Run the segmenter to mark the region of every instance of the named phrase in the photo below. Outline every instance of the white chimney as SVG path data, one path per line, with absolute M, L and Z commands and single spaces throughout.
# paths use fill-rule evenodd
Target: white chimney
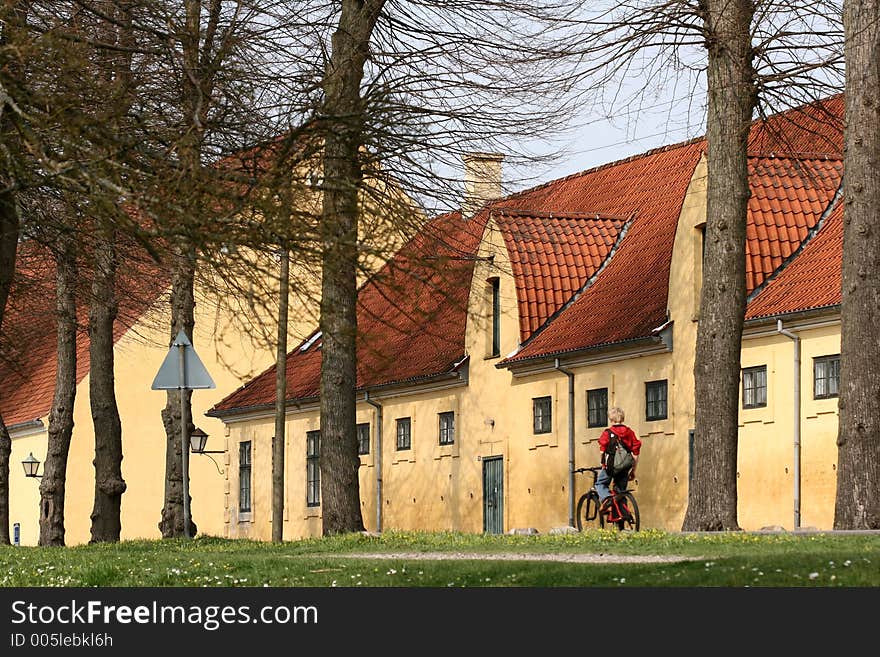
M 487 203 L 502 197 L 502 162 L 504 156 L 498 153 L 474 152 L 463 155 L 465 173 L 465 193 L 462 205 L 462 214 L 467 219 L 471 218 Z

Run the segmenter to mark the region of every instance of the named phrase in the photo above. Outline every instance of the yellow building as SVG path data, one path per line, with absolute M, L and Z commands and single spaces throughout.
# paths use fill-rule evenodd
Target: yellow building
M 573 470 L 598 463 L 597 438 L 606 424 L 607 407 L 619 404 L 643 443 L 635 488 L 644 528 L 680 529 L 686 507 L 694 421 L 693 369 L 706 206 L 705 140 L 697 139 L 605 165 L 500 199 L 500 157 L 478 153 L 466 163 L 470 191 L 461 211 L 435 218 L 359 295 L 358 436 L 361 446 L 361 505 L 367 529 L 424 529 L 501 532 L 532 528 L 542 532 L 574 524 L 575 502 L 591 483 Z M 738 483 L 739 523 L 745 529 L 831 527 L 835 488 L 841 242 L 842 96 L 755 123 L 750 140 L 750 198 L 747 245 L 749 302 L 743 339 Z M 217 404 L 208 414 L 224 421 L 229 453 L 223 520 L 226 536 L 271 537 L 271 449 L 274 372 L 270 369 Z M 315 333 L 290 354 L 287 409 L 285 538 L 321 534 L 318 391 L 321 334 Z
M 115 327 L 115 365 L 116 399 L 122 427 L 123 456 L 122 475 L 127 485 L 121 504 L 122 539 L 161 538 L 159 523 L 164 502 L 166 435 L 160 414 L 166 405 L 166 392 L 151 390 L 151 384 L 169 349 L 170 304 L 170 274 L 153 264 L 131 260 L 120 266 L 118 296 L 121 308 Z M 48 253 L 35 244 L 26 242 L 20 249 L 17 276 L 21 282 L 10 297 L 3 328 L 4 342 L 0 360 L 0 407 L 12 439 L 10 462 L 10 535 L 25 545 L 35 545 L 39 537 L 39 480 L 25 478 L 21 462 L 30 455 L 44 462 L 56 371 L 54 266 Z M 236 274 L 219 277 L 202 268 L 197 278 L 193 346 L 217 387 L 192 392 L 193 423 L 209 435 L 207 451 L 226 450 L 223 422 L 205 413 L 227 394 L 274 363 L 277 322 L 278 262 L 238 250 Z M 95 441 L 90 408 L 87 298 L 79 300 L 78 366 L 73 430 L 68 461 L 65 506 L 65 541 L 67 545 L 89 542 L 94 492 Z M 371 180 L 362 200 L 366 219 L 360 225 L 363 247 L 360 277 L 382 264 L 384 254 L 394 251 L 419 219 L 411 202 L 387 181 Z M 224 502 L 228 487 L 229 453 L 190 455 L 191 514 L 200 534 L 217 536 L 225 534 Z M 291 284 L 288 341 L 296 345 L 309 335 L 318 320 L 320 273 L 294 255 L 290 269 Z M 313 194 L 295 209 L 301 213 L 315 212 L 319 205 Z M 230 157 L 244 161 L 260 154 L 256 149 Z M 379 198 L 387 199 L 381 214 L 375 210 Z

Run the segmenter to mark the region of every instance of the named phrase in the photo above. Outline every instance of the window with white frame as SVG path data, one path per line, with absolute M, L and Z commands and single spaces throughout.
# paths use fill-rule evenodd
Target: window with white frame
M 409 417 L 396 419 L 396 432 L 397 440 L 396 442 L 397 450 L 407 450 L 411 449 L 411 418 Z
M 450 445 L 454 443 L 455 439 L 455 416 L 454 412 L 443 412 L 438 414 L 439 422 L 439 445 Z
M 552 429 L 552 398 L 549 396 L 533 399 L 533 430 L 535 434 L 551 433 Z
M 814 358 L 814 398 L 819 399 L 839 397 L 840 369 L 840 355 L 833 355 Z
M 370 451 L 370 423 L 360 423 L 356 425 L 358 448 L 358 455 L 367 455 Z
M 767 405 L 767 374 L 766 365 L 746 368 L 742 369 L 742 404 L 744 409 L 764 407 Z
M 607 427 L 608 392 L 607 388 L 587 390 L 587 409 L 588 411 L 587 424 L 590 428 Z
M 653 421 L 665 419 L 668 417 L 668 385 L 667 380 L 659 380 L 646 383 L 646 421 Z

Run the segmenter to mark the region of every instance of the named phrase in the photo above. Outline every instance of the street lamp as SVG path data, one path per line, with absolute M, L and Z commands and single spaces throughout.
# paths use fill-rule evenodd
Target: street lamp
M 223 470 L 210 454 L 217 454 L 224 453 L 223 449 L 215 451 L 205 449 L 208 436 L 205 432 L 196 426 L 190 435 L 190 444 L 191 452 L 195 454 L 200 454 L 207 455 L 213 462 L 219 474 L 223 474 Z
M 24 469 L 25 476 L 31 478 L 42 478 L 42 475 L 38 474 L 40 463 L 31 452 L 28 457 L 22 460 L 22 465 Z
M 190 435 L 190 440 L 191 452 L 195 454 L 204 454 L 223 453 L 223 450 L 219 450 L 213 451 L 205 449 L 208 436 L 205 432 L 196 426 Z

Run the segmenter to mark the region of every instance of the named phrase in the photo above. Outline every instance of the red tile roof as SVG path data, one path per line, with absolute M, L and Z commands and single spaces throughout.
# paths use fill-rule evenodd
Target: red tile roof
M 826 211 L 840 185 L 843 163 L 839 157 L 818 159 L 813 157 L 759 157 L 749 157 L 749 169 L 751 193 L 748 206 L 746 257 L 746 286 L 749 293 L 759 286 L 798 248 Z
M 667 286 L 672 242 L 680 205 L 694 165 L 687 159 L 706 145 L 702 139 L 670 148 L 637 159 L 638 167 L 631 161 L 599 169 L 609 174 L 619 173 L 629 179 L 636 170 L 643 174 L 641 180 L 631 181 L 632 190 L 614 190 L 630 201 L 636 219 L 618 251 L 592 286 L 512 357 L 500 362 L 501 366 L 533 358 L 544 357 L 649 337 L 652 330 L 666 321 Z M 753 124 L 749 147 L 766 155 L 750 160 L 754 198 L 750 199 L 750 208 L 756 211 L 747 249 L 752 289 L 766 279 L 801 243 L 829 205 L 841 177 L 841 162 L 843 97 L 839 95 Z M 544 193 L 538 197 L 549 203 L 571 200 L 570 194 Z M 590 188 L 603 190 L 603 185 L 614 183 L 600 179 Z M 572 179 L 594 174 L 588 171 Z
M 617 215 L 635 215 L 633 222 L 615 254 L 595 282 L 570 306 L 564 310 L 515 356 L 505 360 L 503 364 L 549 353 L 559 353 L 605 343 L 617 342 L 647 335 L 665 321 L 670 258 L 677 222 L 688 185 L 705 145 L 703 139 L 651 151 L 647 154 L 586 172 L 525 194 L 514 202 L 548 208 L 557 204 L 571 211 L 584 206 Z
M 4 317 L 2 348 L 0 356 L 0 406 L 5 424 L 9 426 L 45 417 L 51 408 L 57 371 L 56 342 L 54 263 L 46 249 L 32 241 L 25 241 L 19 248 L 15 277 Z M 118 273 L 119 314 L 114 329 L 114 340 L 118 340 L 147 311 L 167 284 L 167 275 L 146 259 L 131 259 Z M 87 292 L 83 289 L 78 300 L 77 368 L 76 383 L 80 382 L 89 373 L 88 306 Z M 88 278 L 86 266 L 80 266 L 84 281 Z
M 843 230 L 843 204 L 838 202 L 814 238 L 808 241 L 801 252 L 759 291 L 749 304 L 746 313 L 747 320 L 839 305 L 841 301 L 841 273 Z
M 359 389 L 416 381 L 451 373 L 464 356 L 466 310 L 475 256 L 488 216 L 485 211 L 468 221 L 457 212 L 434 218 L 417 237 L 411 240 L 362 287 L 358 296 L 358 344 L 357 385 Z M 321 341 L 308 341 L 288 354 L 287 364 L 288 400 L 318 397 L 320 381 Z M 275 370 L 273 366 L 214 406 L 210 414 L 271 406 L 275 398 Z
M 503 236 L 510 257 L 519 306 L 520 342 L 524 341 L 566 303 L 599 269 L 609 255 L 628 219 L 593 213 L 541 213 L 502 209 L 493 215 Z
M 781 154 L 822 154 L 839 155 L 843 153 L 843 136 L 844 94 L 840 93 L 794 109 L 769 116 L 764 120 L 755 122 L 750 133 L 749 152 Z
M 519 300 L 521 335 L 529 339 L 521 351 L 504 364 L 642 338 L 666 321 L 669 267 L 677 222 L 687 186 L 706 144 L 704 139 L 695 139 L 585 171 L 504 198 L 492 205 L 511 257 Z M 464 356 L 465 305 L 472 275 L 472 262 L 487 215 L 484 211 L 469 225 L 456 214 L 435 220 L 427 234 L 411 243 L 381 271 L 385 273 L 362 289 L 359 298 L 358 388 L 415 381 L 449 372 Z M 758 156 L 751 158 L 753 230 L 749 237 L 750 290 L 766 281 L 806 240 L 833 196 L 840 179 L 842 97 L 838 97 L 754 124 L 749 145 Z M 303 351 L 295 350 L 288 361 L 288 399 L 317 398 L 321 353 L 317 342 Z M 274 372 L 271 368 L 215 406 L 212 415 L 271 406 L 274 402 Z M 418 258 L 435 251 L 446 257 L 435 245 L 442 226 L 460 243 L 462 260 L 447 260 L 446 275 Z M 608 257 L 627 217 L 634 217 L 612 257 Z M 784 273 L 768 283 L 765 295 L 795 274 Z M 599 275 L 585 288 L 585 283 L 601 268 Z

